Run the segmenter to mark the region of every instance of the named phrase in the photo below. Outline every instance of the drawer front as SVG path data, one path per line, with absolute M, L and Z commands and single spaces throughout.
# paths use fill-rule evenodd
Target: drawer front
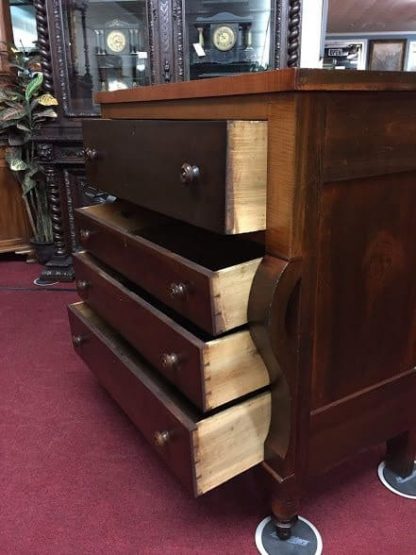
M 200 270 L 194 265 L 184 263 L 180 258 L 160 247 L 126 232 L 115 229 L 100 222 L 95 221 L 88 216 L 88 212 L 81 210 L 76 215 L 81 232 L 80 239 L 82 246 L 100 260 L 107 264 L 138 285 L 209 333 L 216 334 L 215 325 L 216 321 L 211 305 L 210 275 Z
M 204 406 L 202 370 L 202 354 L 204 343 L 188 332 L 139 296 L 133 293 L 97 266 L 86 255 L 74 255 L 74 267 L 77 278 L 77 287 L 81 298 L 100 316 L 114 328 L 138 350 L 142 356 L 178 387 L 190 399 L 200 407 Z
M 267 164 L 267 122 L 187 121 L 84 120 L 83 125 L 87 175 L 89 182 L 99 188 L 144 207 L 209 230 L 229 234 L 257 231 L 265 228 Z
M 104 331 L 99 319 L 79 303 L 68 308 L 74 348 L 105 388 L 153 446 L 183 484 L 190 489 L 194 489 L 193 479 L 192 430 L 195 426 L 194 422 L 179 411 L 174 409 L 174 404 L 161 387 L 144 372 L 145 366 L 131 359 L 125 345 L 123 355 L 118 342 L 104 326 Z M 167 430 L 175 439 L 163 445 L 162 434 Z
M 265 392 L 207 418 L 202 418 L 190 408 L 184 406 L 169 389 L 154 376 L 140 357 L 82 302 L 68 307 L 74 348 L 97 377 L 100 382 L 131 419 L 182 483 L 196 495 L 202 494 L 263 461 L 264 457 L 264 443 L 270 426 L 271 412 L 271 397 L 269 392 Z
M 247 320 L 247 307 L 250 288 L 263 251 L 261 246 L 241 240 L 237 237 L 219 237 L 200 230 L 192 230 L 183 226 L 166 228 L 165 234 L 175 236 L 177 245 L 168 244 L 169 248 L 181 247 L 186 250 L 213 252 L 212 258 L 223 263 L 219 271 L 211 270 L 139 235 L 141 219 L 137 214 L 125 211 L 116 204 L 112 206 L 102 206 L 79 209 L 76 215 L 80 230 L 80 240 L 83 247 L 99 259 L 113 268 L 169 306 L 208 333 L 215 336 L 245 324 Z M 238 250 L 240 258 L 235 255 Z
M 100 316 L 114 328 L 138 350 L 140 354 L 174 384 L 197 406 L 203 411 L 208 411 L 268 385 L 269 381 L 268 373 L 263 361 L 252 340 L 248 330 L 244 330 L 216 339 L 192 333 L 116 280 L 86 254 L 82 253 L 74 256 L 74 265 L 77 277 L 77 285 L 80 296 Z

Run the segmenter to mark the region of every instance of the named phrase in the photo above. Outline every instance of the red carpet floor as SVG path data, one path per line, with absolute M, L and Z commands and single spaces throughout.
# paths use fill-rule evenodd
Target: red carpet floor
M 4 261 L 0 258 L 0 336 L 1 340 L 0 407 L 0 555 L 169 554 L 255 554 L 254 534 L 257 524 L 268 512 L 265 495 L 257 486 L 255 471 L 250 471 L 197 500 L 192 499 L 162 465 L 130 422 L 112 401 L 71 349 L 65 305 L 77 299 L 76 293 L 69 291 L 17 291 L 5 290 L 4 286 L 31 287 L 32 281 L 39 273 L 39 267 L 15 261 Z M 376 468 L 382 454 L 380 447 L 355 458 L 333 471 L 312 487 L 304 501 L 302 514 L 317 526 L 323 537 L 325 555 L 412 555 L 416 553 L 415 532 L 416 502 L 395 496 L 380 485 L 376 475 Z

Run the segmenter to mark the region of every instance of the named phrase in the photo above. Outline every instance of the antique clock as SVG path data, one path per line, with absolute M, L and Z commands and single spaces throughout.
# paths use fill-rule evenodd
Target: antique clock
M 235 46 L 237 39 L 237 34 L 233 26 L 227 25 L 220 25 L 213 28 L 212 35 L 212 42 L 214 47 L 223 52 L 231 50 Z
M 143 32 L 139 21 L 131 21 L 116 18 L 106 22 L 102 26 L 94 28 L 95 38 L 95 50 L 100 90 L 112 90 L 148 84 L 147 59 L 147 52 L 144 45 Z
M 230 0 L 221 6 L 227 9 L 223 11 L 214 11 L 220 4 L 204 0 L 191 0 L 185 4 L 189 54 L 189 74 L 191 79 L 213 77 L 228 74 L 257 71 L 268 69 L 270 64 L 271 24 L 272 13 L 268 2 L 259 0 Z
M 118 29 L 116 30 L 112 30 L 107 34 L 106 39 L 106 45 L 108 50 L 113 53 L 117 54 L 121 53 L 126 50 L 127 44 L 127 39 L 125 31 L 122 29 Z

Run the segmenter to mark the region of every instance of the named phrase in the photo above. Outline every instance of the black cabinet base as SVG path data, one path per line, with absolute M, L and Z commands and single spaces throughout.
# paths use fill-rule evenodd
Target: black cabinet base
M 72 256 L 54 256 L 45 266 L 41 273 L 40 279 L 43 281 L 57 282 L 55 281 L 64 282 L 70 282 L 74 280 L 74 271 L 72 265 Z

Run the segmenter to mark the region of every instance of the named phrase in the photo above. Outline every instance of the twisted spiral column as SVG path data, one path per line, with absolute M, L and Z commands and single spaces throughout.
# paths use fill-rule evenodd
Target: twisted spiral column
M 45 168 L 45 174 L 48 197 L 50 214 L 51 216 L 54 242 L 56 249 L 55 256 L 66 256 L 65 240 L 62 219 L 60 204 L 60 190 L 55 168 L 51 166 Z
M 43 87 L 47 92 L 53 92 L 53 84 L 52 67 L 50 49 L 50 43 L 47 16 L 46 4 L 45 0 L 34 0 L 33 4 L 36 12 L 36 22 L 38 38 L 38 45 L 41 58 L 42 71 L 44 76 Z
M 299 67 L 300 34 L 301 14 L 301 0 L 290 0 L 289 4 L 288 19 L 288 42 L 287 55 L 288 53 L 287 64 L 288 67 Z
M 45 165 L 44 168 L 46 184 L 49 210 L 52 222 L 53 235 L 53 239 L 56 249 L 55 256 L 65 256 L 66 252 L 63 229 L 61 206 L 61 198 L 59 184 L 56 169 L 51 165 Z M 51 55 L 50 42 L 46 4 L 46 0 L 34 0 L 34 6 L 36 13 L 36 22 L 38 38 L 38 46 L 41 59 L 42 72 L 44 76 L 43 87 L 48 92 L 53 93 L 54 88 L 53 83 L 53 79 Z

